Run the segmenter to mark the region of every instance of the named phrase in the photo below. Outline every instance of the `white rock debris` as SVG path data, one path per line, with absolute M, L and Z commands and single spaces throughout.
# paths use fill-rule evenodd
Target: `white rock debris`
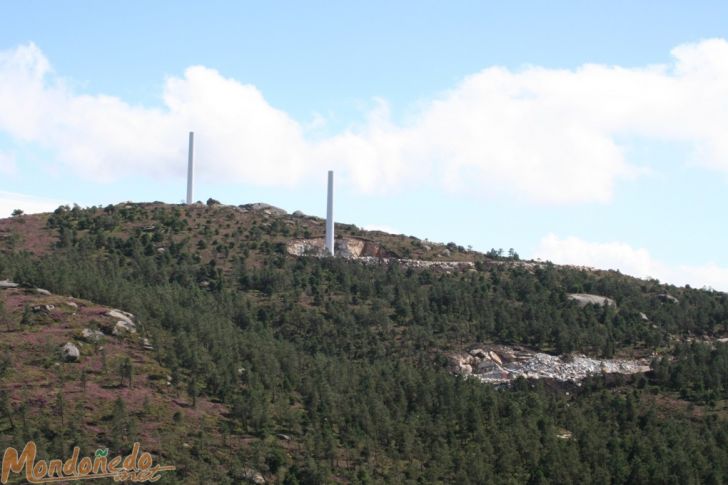
M 590 304 L 595 304 L 601 306 L 616 306 L 616 302 L 612 299 L 604 296 L 590 294 L 580 293 L 567 294 L 567 298 L 576 302 L 580 306 L 584 307 Z
M 515 347 L 497 345 L 481 346 L 466 352 L 450 354 L 451 368 L 457 374 L 473 377 L 490 384 L 506 384 L 520 377 L 531 379 L 551 379 L 563 382 L 567 381 L 578 382 L 588 376 L 599 374 L 628 374 L 643 373 L 650 370 L 649 361 L 645 359 L 598 359 L 579 354 L 572 354 L 564 356 L 556 356 Z

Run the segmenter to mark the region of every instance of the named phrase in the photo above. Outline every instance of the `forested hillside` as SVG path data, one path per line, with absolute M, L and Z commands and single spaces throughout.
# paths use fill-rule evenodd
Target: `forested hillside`
M 366 232 L 352 225 L 337 224 L 337 234 L 374 241 L 388 255 L 409 259 L 472 262 L 470 269 L 451 271 L 398 264 L 392 259 L 377 265 L 352 259 L 293 256 L 287 250 L 290 240 L 323 235 L 323 220 L 266 209 L 225 206 L 210 201 L 209 205 L 124 204 L 86 209 L 61 207 L 51 214 L 23 215 L 0 221 L 0 277 L 20 284 L 19 288 L 0 291 L 0 391 L 0 448 L 36 439 L 46 455 L 67 455 L 75 444 L 90 452 L 102 445 L 123 452 L 135 438 L 179 469 L 160 483 L 237 483 L 252 479 L 251 469 L 272 483 L 726 483 L 728 476 L 728 345 L 719 341 L 728 334 L 728 295 L 719 292 L 675 287 L 616 273 L 520 261 L 514 251 L 476 253 L 454 243 L 440 245 L 412 237 Z M 653 372 L 638 376 L 600 375 L 578 385 L 520 379 L 508 388 L 497 388 L 451 373 L 446 354 L 485 342 L 522 346 L 554 354 L 577 352 L 599 357 L 636 356 L 652 358 Z M 92 322 L 56 312 L 54 318 L 38 318 L 29 308 L 39 286 L 57 295 L 134 313 L 139 333 L 132 338 L 106 337 L 109 343 L 138 354 L 134 382 L 125 383 L 116 363 L 89 375 L 79 369 L 102 360 L 103 349 L 86 345 L 79 362 L 28 361 L 18 354 L 18 342 L 66 324 L 73 332 Z M 29 402 L 25 397 L 38 391 L 28 372 L 52 382 L 54 373 L 65 376 L 51 391 L 77 404 L 79 429 L 66 433 L 57 425 L 58 403 Z M 105 391 L 124 412 L 95 402 L 99 396 L 77 392 L 85 382 L 104 382 L 112 372 L 119 386 Z M 575 292 L 611 297 L 615 305 L 579 305 L 567 296 Z M 151 393 L 148 401 L 132 397 L 132 385 Z M 153 350 L 137 350 L 145 337 Z M 121 425 L 123 440 L 110 431 Z

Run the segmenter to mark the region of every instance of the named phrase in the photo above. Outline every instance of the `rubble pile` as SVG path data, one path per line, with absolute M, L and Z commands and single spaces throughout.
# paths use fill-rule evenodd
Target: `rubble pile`
M 324 240 L 323 238 L 315 238 L 311 239 L 298 239 L 289 241 L 287 245 L 287 251 L 290 255 L 297 256 L 309 256 L 322 257 L 326 255 Z
M 472 376 L 486 383 L 495 384 L 505 384 L 519 377 L 530 379 L 552 379 L 558 381 L 578 382 L 588 376 L 598 374 L 632 374 L 650 371 L 649 361 L 645 359 L 632 360 L 626 359 L 596 359 L 580 354 L 573 354 L 562 356 L 554 356 L 521 348 L 495 345 L 474 348 L 468 352 L 461 352 L 450 355 L 452 371 L 461 375 Z
M 421 269 L 434 269 L 448 272 L 457 270 L 474 269 L 475 263 L 468 261 L 429 261 L 410 259 L 386 258 L 365 257 L 356 258 L 364 264 L 386 264 L 395 263 L 408 268 Z
M 351 237 L 337 239 L 335 243 L 335 253 L 337 257 L 353 260 L 369 265 L 379 265 L 398 264 L 406 268 L 423 269 L 433 269 L 447 272 L 474 269 L 475 265 L 473 262 L 437 261 L 428 261 L 412 259 L 401 259 L 387 253 L 378 243 L 361 238 Z M 289 241 L 287 247 L 287 252 L 292 255 L 299 256 L 328 257 L 323 238 L 311 238 L 309 239 L 297 239 Z

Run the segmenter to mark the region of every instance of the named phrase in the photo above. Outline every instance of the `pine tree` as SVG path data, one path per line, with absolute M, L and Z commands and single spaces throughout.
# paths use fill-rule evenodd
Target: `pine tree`
M 128 434 L 128 419 L 124 402 L 120 397 L 115 400 L 112 411 L 111 424 L 111 445 L 113 449 L 118 451 L 125 442 Z
M 64 396 L 62 391 L 59 391 L 56 395 L 55 408 L 55 412 L 59 416 L 61 425 L 60 427 L 62 431 L 65 427 L 65 401 Z
M 121 379 L 120 385 L 124 385 L 125 378 L 130 388 L 132 387 L 133 371 L 133 365 L 130 358 L 127 356 L 120 362 L 119 367 L 120 381 Z
M 21 325 L 30 325 L 32 322 L 32 310 L 29 304 L 26 303 L 24 306 L 23 312 L 21 320 Z
M 84 368 L 85 369 L 81 369 L 81 373 L 80 380 L 82 392 L 85 394 L 87 387 L 87 378 L 88 380 L 87 374 L 88 374 L 86 369 Z
M 11 319 L 8 313 L 6 308 L 4 299 L 0 299 L 0 324 L 5 323 L 8 332 L 12 331 L 11 324 Z
M 7 417 L 10 423 L 11 428 L 15 429 L 15 425 L 13 420 L 12 413 L 10 406 L 10 402 L 8 393 L 4 390 L 0 390 L 0 412 L 3 416 Z
M 189 378 L 188 384 L 187 391 L 191 401 L 193 408 L 196 408 L 196 399 L 198 394 L 198 390 L 196 380 L 194 375 Z

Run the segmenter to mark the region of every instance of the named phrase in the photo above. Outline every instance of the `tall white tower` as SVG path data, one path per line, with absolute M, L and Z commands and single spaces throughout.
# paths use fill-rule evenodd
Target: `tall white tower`
M 335 253 L 334 238 L 333 200 L 333 171 L 328 171 L 327 212 L 326 226 L 325 245 L 327 252 L 333 257 Z
M 192 204 L 193 194 L 193 163 L 194 141 L 194 133 L 189 131 L 188 165 L 187 184 L 186 204 Z

